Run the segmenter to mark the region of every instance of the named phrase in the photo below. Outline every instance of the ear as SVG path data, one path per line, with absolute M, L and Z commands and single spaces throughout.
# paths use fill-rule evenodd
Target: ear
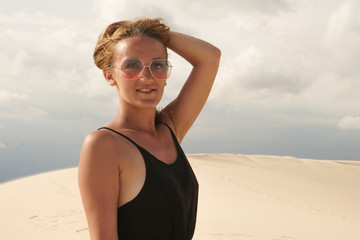
M 116 84 L 116 82 L 113 76 L 113 74 L 111 70 L 107 68 L 105 69 L 103 69 L 103 73 L 104 77 L 110 86 L 115 86 Z

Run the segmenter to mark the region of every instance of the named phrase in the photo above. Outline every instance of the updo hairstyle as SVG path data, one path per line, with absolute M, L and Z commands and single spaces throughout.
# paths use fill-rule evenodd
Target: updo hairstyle
M 123 21 L 115 22 L 109 25 L 101 35 L 100 35 L 93 54 L 94 61 L 97 67 L 102 70 L 108 67 L 112 64 L 114 53 L 115 47 L 118 42 L 123 39 L 136 36 L 147 36 L 155 39 L 160 41 L 164 45 L 165 49 L 169 40 L 169 33 L 170 27 L 165 24 L 162 19 L 158 18 L 154 19 L 145 18 L 132 21 Z

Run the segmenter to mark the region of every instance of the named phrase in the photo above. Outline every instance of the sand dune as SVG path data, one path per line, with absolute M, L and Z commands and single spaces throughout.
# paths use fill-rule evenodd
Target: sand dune
M 301 159 L 287 157 L 220 154 L 197 154 L 188 156 L 200 184 L 199 209 L 195 240 L 218 240 L 233 239 L 256 240 L 360 240 L 360 161 L 332 161 Z M 45 239 L 90 239 L 77 185 L 77 168 L 72 168 L 37 175 L 5 183 L 0 185 L 0 235 L 2 240 Z

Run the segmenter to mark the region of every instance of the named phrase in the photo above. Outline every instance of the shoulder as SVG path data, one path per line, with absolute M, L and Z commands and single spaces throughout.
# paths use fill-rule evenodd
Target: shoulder
M 112 147 L 114 146 L 114 142 L 111 135 L 107 134 L 102 131 L 95 131 L 88 134 L 85 138 L 81 151 L 79 166 L 79 168 L 91 169 L 94 168 L 101 168 L 103 169 L 109 167 L 113 167 L 115 163 L 112 151 Z
M 97 130 L 88 134 L 85 138 L 83 145 L 83 147 L 94 148 L 96 149 L 106 147 L 110 144 L 114 144 L 114 136 L 107 131 Z
M 129 146 L 129 142 L 125 139 L 109 131 L 105 130 L 98 130 L 90 133 L 86 136 L 82 147 L 80 159 L 80 164 L 83 163 L 89 165 L 94 165 L 100 167 L 104 167 L 108 166 L 120 168 L 122 160 L 127 158 Z
M 116 143 L 113 135 L 107 132 L 108 131 L 102 131 L 98 130 L 90 133 L 86 136 L 83 144 L 82 151 L 82 152 L 86 151 L 85 152 L 93 154 L 105 153 L 109 151 L 111 151 Z

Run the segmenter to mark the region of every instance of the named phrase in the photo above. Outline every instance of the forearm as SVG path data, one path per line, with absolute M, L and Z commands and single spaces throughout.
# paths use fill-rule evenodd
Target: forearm
M 170 32 L 170 39 L 168 44 L 168 48 L 180 55 L 195 67 L 201 64 L 210 64 L 218 65 L 221 53 L 219 49 L 207 42 L 197 38 L 184 34 L 176 32 Z
M 188 35 L 174 32 L 170 32 L 170 40 L 167 47 L 172 50 L 193 65 L 193 68 L 188 78 L 182 88 L 177 98 L 168 105 L 164 110 L 169 117 L 174 127 L 178 139 L 180 143 L 196 119 L 203 107 L 208 97 L 217 73 L 221 53 L 219 49 L 207 42 Z

